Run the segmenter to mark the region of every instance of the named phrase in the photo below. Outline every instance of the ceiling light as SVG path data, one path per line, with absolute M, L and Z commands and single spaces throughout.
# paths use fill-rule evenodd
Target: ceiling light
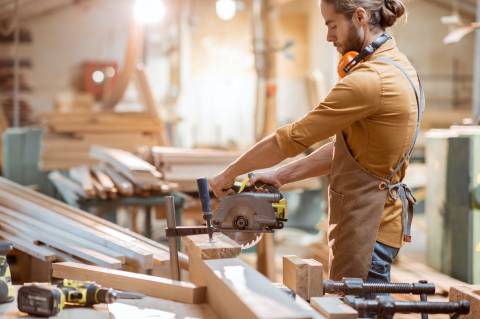
M 235 0 L 217 0 L 216 3 L 216 12 L 218 17 L 223 20 L 230 20 L 235 16 L 236 10 L 236 5 Z
M 165 5 L 163 0 L 136 0 L 133 8 L 135 20 L 139 23 L 144 24 L 150 24 L 159 23 L 164 18 L 166 11 Z

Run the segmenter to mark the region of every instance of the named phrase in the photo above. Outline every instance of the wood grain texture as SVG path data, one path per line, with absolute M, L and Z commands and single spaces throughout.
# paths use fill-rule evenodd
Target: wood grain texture
M 297 294 L 303 298 L 308 300 L 308 264 L 302 259 L 294 255 L 287 255 L 282 257 L 283 263 L 283 283 L 289 288 L 293 290 Z
M 65 262 L 67 263 L 56 263 L 52 265 L 53 271 L 53 277 L 89 281 L 94 281 L 103 286 L 121 290 L 134 291 L 143 293 L 149 296 L 176 301 L 187 303 L 202 303 L 205 299 L 205 287 L 199 287 L 191 283 L 171 280 L 166 278 L 128 272 L 81 264 Z
M 338 297 L 313 297 L 310 301 L 312 307 L 316 309 L 320 314 L 329 319 L 358 319 L 358 312 L 354 309 L 346 304 Z
M 219 233 L 214 233 L 212 242 L 210 242 L 207 234 L 188 236 L 182 237 L 182 238 L 187 254 L 191 258 L 198 258 L 204 260 L 213 259 L 230 258 L 238 256 L 240 254 L 241 248 L 235 241 L 223 234 Z
M 459 318 L 466 319 L 475 319 L 480 318 L 480 285 L 466 285 L 464 286 L 455 286 L 450 288 L 449 297 L 450 300 L 453 301 L 466 300 L 470 302 L 470 313 L 467 315 L 463 315 Z
M 315 316 L 311 311 L 299 306 L 292 298 L 277 288 L 265 277 L 242 261 L 237 258 L 229 258 L 225 259 L 219 259 L 203 260 L 202 270 L 207 289 L 207 297 L 208 301 L 216 313 L 223 318 L 241 319 L 256 318 L 311 318 Z

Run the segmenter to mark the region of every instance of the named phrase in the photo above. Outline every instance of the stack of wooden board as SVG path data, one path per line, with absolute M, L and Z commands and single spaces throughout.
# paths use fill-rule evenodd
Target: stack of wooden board
M 134 152 L 141 146 L 152 146 L 160 144 L 158 137 L 163 127 L 158 119 L 146 113 L 132 112 L 119 113 L 111 112 L 74 112 L 66 113 L 54 112 L 43 115 L 43 124 L 46 129 L 43 139 L 40 166 L 41 170 L 66 169 L 79 165 L 95 163 L 89 156 L 90 145 L 101 145 Z
M 119 196 L 148 196 L 154 194 L 163 194 L 170 193 L 176 189 L 176 184 L 162 180 L 162 175 L 154 166 L 126 151 L 96 146 L 92 146 L 90 155 L 94 158 L 102 162 L 98 165 L 93 165 L 89 166 L 85 165 L 70 168 L 68 177 L 57 171 L 53 171 L 49 174 L 49 178 L 66 201 L 70 203 L 75 203 L 79 198 L 86 199 L 98 198 L 103 199 L 113 199 Z
M 143 272 L 151 269 L 154 274 L 169 276 L 169 255 L 167 247 L 98 217 L 92 215 L 5 179 L 0 177 L 0 236 L 12 242 L 17 249 L 44 261 L 51 262 L 55 260 L 79 262 L 113 268 Z M 180 255 L 182 261 L 184 256 Z

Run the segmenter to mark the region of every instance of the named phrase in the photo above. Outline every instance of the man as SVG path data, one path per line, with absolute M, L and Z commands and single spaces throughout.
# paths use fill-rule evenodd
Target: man
M 341 55 L 351 51 L 367 53 L 330 92 L 322 103 L 302 118 L 293 123 L 280 128 L 273 134 L 259 142 L 230 165 L 221 173 L 210 181 L 210 185 L 215 194 L 221 197 L 237 176 L 258 169 L 270 167 L 289 157 L 297 155 L 313 144 L 334 135 L 336 141 L 327 144 L 306 157 L 274 170 L 256 174 L 251 182 L 262 181 L 278 187 L 287 183 L 315 176 L 330 174 L 329 201 L 329 218 L 330 278 L 336 280 L 346 277 L 360 277 L 371 282 L 390 282 L 390 266 L 404 240 L 409 241 L 409 231 L 414 200 L 407 186 L 402 183 L 410 155 L 418 132 L 423 106 L 423 93 L 415 71 L 405 56 L 397 49 L 395 41 L 384 32 L 386 28 L 392 26 L 397 18 L 403 15 L 405 8 L 401 0 L 322 0 L 321 11 L 328 28 L 327 41 L 332 42 Z

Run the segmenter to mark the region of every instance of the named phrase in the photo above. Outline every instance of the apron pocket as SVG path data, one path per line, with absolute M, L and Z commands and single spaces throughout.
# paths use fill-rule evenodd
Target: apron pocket
M 328 238 L 329 246 L 332 247 L 334 243 L 335 238 L 338 238 L 340 229 L 339 229 L 338 225 L 342 219 L 343 215 L 343 209 L 344 195 L 341 194 L 335 191 L 329 186 L 329 195 L 328 218 Z

